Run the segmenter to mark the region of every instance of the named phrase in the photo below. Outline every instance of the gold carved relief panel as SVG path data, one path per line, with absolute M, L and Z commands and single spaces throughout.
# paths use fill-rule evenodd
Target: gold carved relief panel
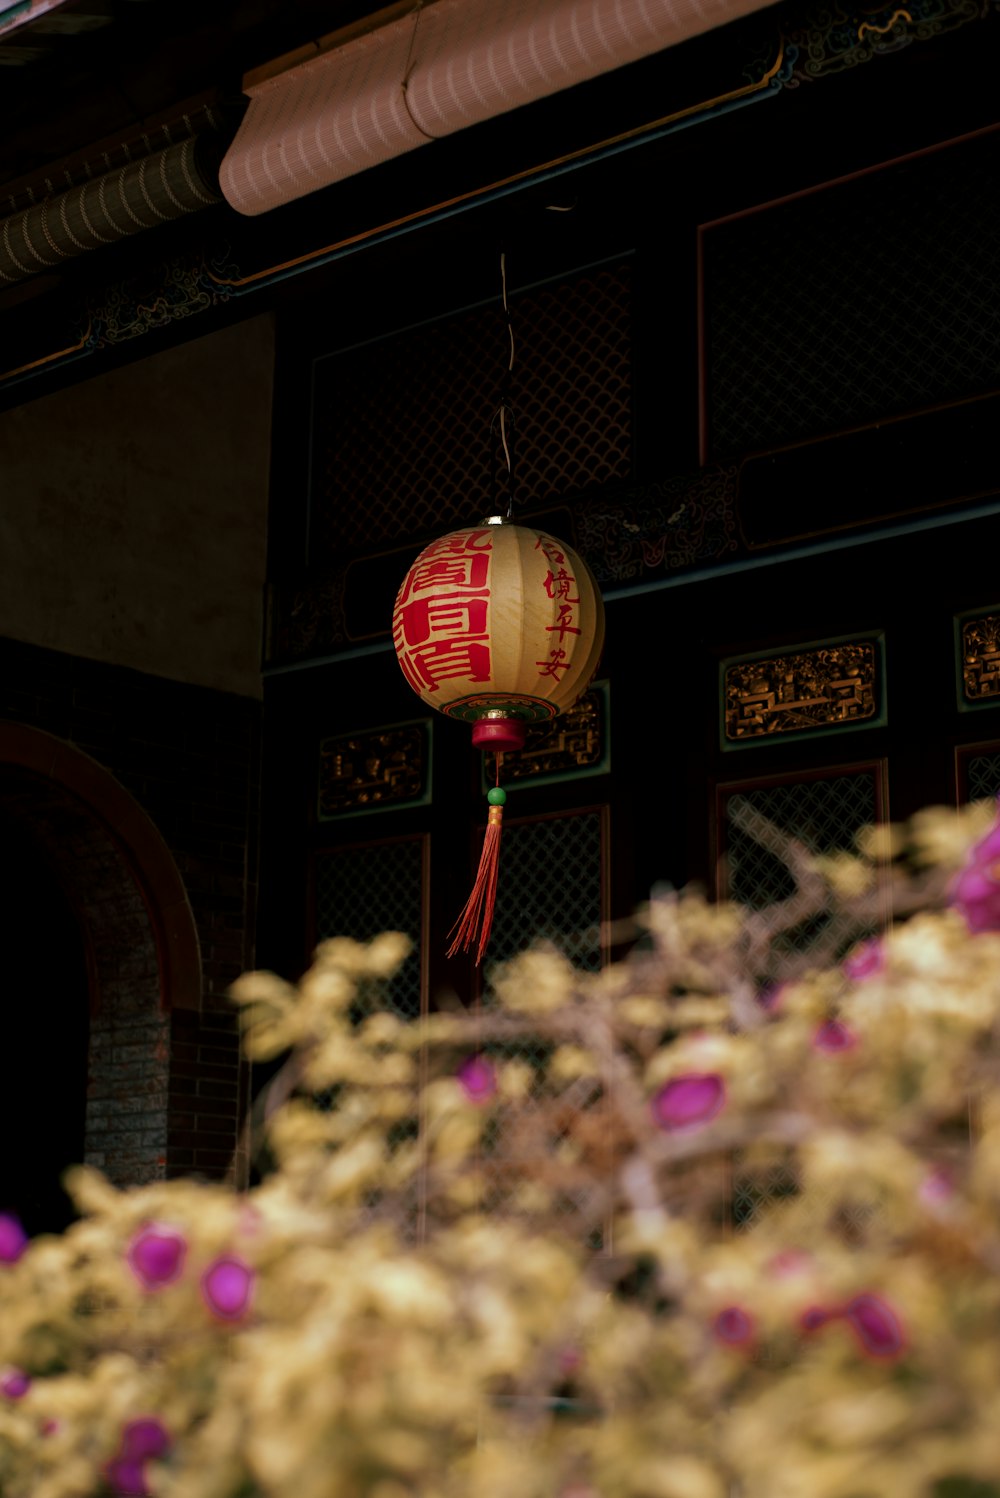
M 959 686 L 960 706 L 995 705 L 1000 701 L 1000 609 L 965 617 L 957 621 L 960 677 Z
M 775 655 L 746 657 L 722 663 L 723 749 L 790 734 L 823 733 L 884 723 L 884 669 L 881 637 L 830 641 Z
M 318 818 L 323 821 L 350 814 L 425 802 L 429 793 L 430 723 L 421 721 L 400 724 L 323 739 L 319 745 Z

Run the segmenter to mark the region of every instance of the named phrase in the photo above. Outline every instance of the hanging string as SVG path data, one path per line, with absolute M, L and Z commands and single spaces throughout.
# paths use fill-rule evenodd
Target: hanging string
M 501 252 L 500 259 L 502 305 L 506 323 L 509 345 L 508 365 L 501 381 L 499 405 L 491 426 L 491 444 L 495 433 L 499 430 L 499 438 L 507 473 L 507 504 L 506 519 L 512 519 L 515 491 L 514 452 L 514 412 L 511 400 L 511 392 L 515 359 L 515 340 L 508 299 L 505 252 Z
M 515 361 L 515 346 L 513 326 L 509 308 L 506 273 L 506 257 L 505 252 L 501 252 L 500 260 L 501 278 L 502 303 L 507 326 L 509 342 L 509 356 L 507 372 L 505 379 L 505 391 L 509 393 L 509 388 L 513 373 Z

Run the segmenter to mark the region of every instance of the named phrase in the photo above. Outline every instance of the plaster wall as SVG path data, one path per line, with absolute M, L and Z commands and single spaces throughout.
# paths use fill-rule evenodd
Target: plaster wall
M 0 636 L 185 682 L 255 697 L 261 694 L 260 666 L 274 345 L 273 320 L 264 316 L 227 328 L 0 414 Z

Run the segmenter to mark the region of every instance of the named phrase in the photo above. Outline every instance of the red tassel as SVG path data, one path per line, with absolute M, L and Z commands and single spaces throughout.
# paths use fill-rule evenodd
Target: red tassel
M 477 966 L 481 963 L 489 940 L 495 907 L 499 865 L 499 854 L 502 831 L 504 792 L 499 787 L 489 792 L 490 804 L 488 822 L 478 870 L 473 889 L 462 913 L 452 930 L 457 933 L 447 953 L 449 959 L 460 950 L 469 951 L 479 931 L 478 946 L 475 961 Z

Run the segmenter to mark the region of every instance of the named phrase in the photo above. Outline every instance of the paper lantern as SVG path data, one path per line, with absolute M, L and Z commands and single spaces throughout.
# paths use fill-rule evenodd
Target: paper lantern
M 499 755 L 523 747 L 528 723 L 548 720 L 570 707 L 589 683 L 599 660 L 604 638 L 604 611 L 600 592 L 586 564 L 569 546 L 544 532 L 494 516 L 477 526 L 454 531 L 425 548 L 408 572 L 396 597 L 392 638 L 406 680 L 425 702 L 449 717 L 471 723 L 473 745 L 498 752 L 497 787 L 489 792 L 489 821 L 479 873 L 449 955 L 460 947 L 468 948 L 479 928 L 478 963 L 486 947 L 496 892 L 499 841 L 505 793 L 499 785 Z
M 478 748 L 504 750 L 522 748 L 527 723 L 549 720 L 572 705 L 588 684 L 599 660 L 604 634 L 603 602 L 587 565 L 566 544 L 539 530 L 493 518 L 479 526 L 455 531 L 426 547 L 411 567 L 397 595 L 393 623 L 394 644 L 404 676 L 424 701 L 448 716 L 472 723 L 472 741 Z

